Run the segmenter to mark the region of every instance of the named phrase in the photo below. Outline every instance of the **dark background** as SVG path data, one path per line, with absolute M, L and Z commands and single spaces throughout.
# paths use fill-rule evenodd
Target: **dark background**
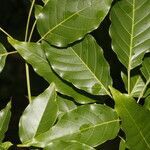
M 26 85 L 25 66 L 24 61 L 18 54 L 8 55 L 4 69 L 0 75 L 0 109 L 6 106 L 6 105 L 11 99 L 12 103 L 12 115 L 8 131 L 6 135 L 5 141 L 8 140 L 15 144 L 20 143 L 18 135 L 18 125 L 19 119 L 23 111 L 28 104 L 28 101 L 26 97 L 27 94 Z M 27 18 L 30 7 L 30 0 L 0 0 L 0 26 L 12 36 L 16 39 L 23 41 L 25 33 L 26 23 Z M 122 68 L 121 64 L 117 60 L 116 56 L 113 52 L 111 48 L 111 40 L 109 36 L 108 31 L 110 25 L 110 21 L 108 15 L 98 29 L 92 32 L 93 36 L 95 37 L 97 41 L 104 50 L 104 54 L 106 58 L 111 65 L 111 75 L 113 79 L 114 85 L 119 90 L 123 91 L 123 85 L 120 76 L 120 68 Z M 43 91 L 49 84 L 42 78 L 35 74 L 31 66 L 30 68 L 31 91 L 32 95 L 37 95 Z M 114 140 L 108 142 L 98 149 L 109 150 L 117 150 L 118 148 L 119 139 L 117 138 Z M 12 51 L 14 50 L 7 41 L 7 37 L 0 31 L 0 42 L 6 47 L 7 51 Z M 31 41 L 36 41 L 39 37 L 39 36 L 36 30 Z M 34 18 L 32 15 L 31 20 L 31 25 L 34 19 Z M 16 150 L 20 148 L 15 147 L 10 148 Z M 38 0 L 37 3 L 42 3 Z M 23 150 L 27 148 L 22 148 Z

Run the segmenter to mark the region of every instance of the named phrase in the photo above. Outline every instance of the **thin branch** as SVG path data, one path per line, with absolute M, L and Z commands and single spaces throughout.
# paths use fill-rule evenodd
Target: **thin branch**
M 12 39 L 13 39 L 13 37 L 3 29 L 0 27 L 0 31 L 1 31 L 7 36 Z
M 25 64 L 26 74 L 27 85 L 28 97 L 30 104 L 32 100 L 31 93 L 30 81 L 29 68 L 28 64 L 27 63 Z M 26 28 L 25 37 L 25 43 L 27 41 L 29 28 L 30 21 L 33 8 L 34 4 L 35 4 L 35 0 L 33 0 L 31 4 L 31 5 L 28 16 Z
M 9 55 L 19 53 L 16 51 L 11 51 L 13 52 L 8 52 L 1 54 L 0 53 L 0 57 L 1 57 Z

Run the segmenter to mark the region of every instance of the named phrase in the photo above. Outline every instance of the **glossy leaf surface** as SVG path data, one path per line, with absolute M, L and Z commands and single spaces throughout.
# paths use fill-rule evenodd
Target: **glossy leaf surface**
M 72 110 L 77 108 L 77 104 L 76 106 L 75 103 L 73 101 L 63 98 L 59 96 L 57 96 L 57 101 L 59 109 L 59 116 L 61 113 L 61 115 Z
M 129 149 L 134 150 L 149 150 L 150 148 L 150 122 L 149 124 L 150 116 L 150 111 L 149 111 L 143 107 L 136 103 L 136 101 L 130 96 L 126 94 L 123 94 L 116 90 L 112 88 L 111 89 L 111 90 L 113 97 L 115 101 L 115 108 L 117 112 L 121 119 L 122 124 L 122 128 L 126 135 L 126 143 L 129 148 Z
M 95 149 L 83 143 L 80 143 L 76 141 L 57 141 L 49 143 L 49 145 L 48 146 L 43 149 L 45 150 L 95 150 Z
M 141 92 L 143 89 L 145 85 L 145 83 L 141 76 L 142 75 L 137 74 L 132 76 L 131 76 L 130 80 L 131 86 L 131 95 L 134 97 L 139 97 Z M 127 75 L 126 74 L 122 72 L 122 79 L 123 79 L 126 90 L 127 92 L 128 86 L 128 82 Z
M 35 18 L 38 19 L 39 15 L 41 12 L 43 8 L 41 5 L 34 5 L 35 11 Z
M 112 45 L 113 49 L 117 55 L 122 64 L 129 70 L 130 70 L 136 67 L 142 63 L 142 59 L 144 55 L 150 48 L 150 28 L 149 24 L 150 20 L 150 1 L 148 0 L 122 0 L 118 2 L 117 2 L 113 8 L 112 7 L 111 16 L 112 24 L 110 29 L 110 33 L 112 38 Z
M 5 108 L 0 111 L 0 142 L 2 142 L 2 140 L 3 140 L 5 136 L 5 132 L 7 131 L 10 119 L 11 115 L 10 108 L 11 110 L 11 103 L 9 102 Z
M 56 90 L 61 93 L 72 97 L 79 103 L 85 104 L 86 103 L 94 102 L 94 100 L 83 95 L 78 92 L 73 88 L 67 84 L 62 80 L 53 72 L 49 63 L 47 60 L 43 49 L 42 49 L 40 44 L 34 43 L 21 42 L 16 40 L 9 39 L 9 41 L 12 45 L 25 60 L 30 64 L 31 64 L 34 69 L 35 72 L 42 76 L 45 80 L 49 82 L 49 83 L 54 82 L 56 86 Z
M 7 55 L 6 54 L 7 52 L 4 46 L 0 43 L 0 73 L 2 71 L 5 65 L 5 63 Z
M 37 27 L 39 32 L 42 37 L 42 39 L 44 39 L 48 41 L 53 45 L 60 47 L 64 47 L 68 45 L 68 44 L 80 39 L 86 34 L 97 28 L 108 12 L 111 5 L 111 0 L 56 0 L 51 0 L 46 3 L 46 4 L 43 8 L 43 9 L 37 22 Z
M 84 105 L 77 108 L 63 115 L 56 125 L 53 127 L 47 132 L 35 138 L 35 142 L 31 144 L 33 145 L 45 147 L 48 143 L 63 140 L 75 140 L 81 143 L 83 143 L 87 144 L 91 146 L 96 146 L 108 140 L 113 139 L 117 135 L 119 128 L 119 120 L 117 115 L 115 111 L 112 109 L 110 107 L 96 104 L 93 104 L 89 105 Z
M 83 41 L 73 46 L 66 49 L 59 49 L 52 47 L 47 43 L 45 42 L 42 46 L 45 51 L 46 51 L 47 57 L 56 73 L 64 79 L 70 82 L 78 88 L 79 88 L 88 92 L 92 94 L 103 95 L 109 95 L 108 86 L 112 84 L 111 78 L 110 75 L 109 66 L 103 55 L 103 52 L 92 36 L 88 35 Z
M 58 108 L 56 98 L 55 86 L 53 82 L 43 93 L 33 99 L 33 100 L 28 106 L 23 113 L 23 114 L 21 117 L 19 125 L 19 133 L 21 141 L 24 143 L 31 140 L 32 141 L 34 137 L 47 131 L 52 127 L 55 122 L 57 118 Z

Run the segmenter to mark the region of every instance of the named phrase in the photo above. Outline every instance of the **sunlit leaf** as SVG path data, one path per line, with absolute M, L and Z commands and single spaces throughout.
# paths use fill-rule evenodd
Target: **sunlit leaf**
M 9 102 L 6 107 L 2 110 L 0 112 L 0 142 L 2 142 L 2 140 L 3 140 L 5 136 L 5 132 L 7 131 L 10 119 L 11 115 L 10 108 L 11 110 L 11 102 Z
M 5 60 L 6 62 L 7 53 L 6 55 L 7 52 L 4 46 L 0 43 L 0 73 L 2 71 L 5 65 Z
M 126 94 L 123 94 L 116 90 L 112 88 L 110 88 L 114 99 L 115 101 L 115 108 L 117 112 L 121 119 L 122 127 L 123 131 L 125 132 L 126 138 L 126 143 L 130 150 L 149 150 L 150 148 L 150 121 L 149 123 L 150 117 L 150 111 L 146 109 L 138 104 L 136 102 L 132 97 Z
M 57 118 L 58 108 L 56 98 L 55 85 L 52 83 L 43 93 L 33 99 L 33 100 L 28 106 L 23 113 L 23 114 L 21 117 L 19 125 L 19 133 L 21 141 L 24 143 L 28 141 L 32 141 L 34 137 L 47 131 L 52 127 L 55 122 Z
M 92 36 L 88 35 L 89 36 L 86 36 L 84 40 L 77 44 L 71 47 L 64 49 L 58 49 L 54 47 L 50 46 L 46 41 L 42 46 L 43 48 L 46 52 L 47 57 L 56 73 L 64 79 L 70 82 L 75 86 L 92 94 L 103 95 L 109 95 L 108 86 L 112 84 L 111 78 L 110 75 L 109 66 L 107 62 L 104 57 L 102 49 L 101 49 Z
M 111 14 L 111 18 L 112 24 L 110 29 L 110 33 L 112 38 L 112 45 L 113 49 L 117 55 L 122 64 L 126 67 L 128 71 L 136 67 L 142 63 L 142 59 L 144 55 L 150 48 L 150 28 L 149 24 L 150 20 L 150 0 L 122 0 L 118 2 L 117 2 L 113 8 L 112 9 Z
M 38 19 L 39 15 L 41 12 L 43 8 L 41 5 L 34 5 L 35 9 L 35 18 Z
M 74 102 L 71 101 L 67 99 L 60 97 L 62 96 L 57 96 L 57 101 L 59 109 L 59 115 L 63 115 L 65 113 L 77 108 L 77 107 Z
M 63 141 L 70 140 L 75 140 L 81 143 L 84 143 L 91 146 L 96 146 L 108 140 L 115 138 L 118 132 L 119 128 L 119 120 L 117 115 L 115 111 L 109 107 L 97 104 L 93 104 L 89 105 L 85 105 L 78 107 L 78 108 L 68 112 L 62 116 L 58 123 L 47 132 L 36 137 L 34 142 L 30 143 L 29 144 L 41 147 L 45 147 L 48 143 L 63 140 Z
M 108 12 L 111 5 L 111 0 L 56 0 L 49 0 L 43 8 L 42 12 L 40 13 L 40 17 L 38 18 L 37 25 L 38 30 L 43 39 L 47 40 L 53 45 L 60 47 L 64 47 L 68 45 L 68 44 L 80 39 L 85 35 L 93 30 L 97 28 Z
M 61 93 L 72 97 L 79 103 L 85 104 L 86 103 L 94 102 L 94 100 L 85 96 L 82 94 L 76 91 L 74 88 L 67 84 L 61 79 L 53 72 L 49 63 L 46 58 L 45 54 L 40 44 L 34 43 L 21 42 L 16 40 L 10 39 L 8 39 L 9 41 L 12 45 L 25 60 L 30 64 L 31 64 L 34 69 L 35 72 L 42 76 L 45 80 L 49 82 L 49 83 L 54 82 L 56 86 L 56 90 Z
M 8 150 L 13 144 L 10 142 L 3 142 L 5 143 L 0 143 L 0 150 Z
M 66 149 L 71 150 L 95 150 L 95 149 L 83 143 L 80 143 L 76 141 L 57 141 L 53 142 L 49 143 L 50 144 L 43 149 L 46 150 L 68 150 Z

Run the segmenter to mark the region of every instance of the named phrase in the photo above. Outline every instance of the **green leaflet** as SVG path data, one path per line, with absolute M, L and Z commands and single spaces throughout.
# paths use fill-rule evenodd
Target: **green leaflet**
M 39 32 L 42 37 L 42 39 L 44 39 L 48 41 L 53 45 L 60 47 L 64 47 L 73 42 L 82 38 L 88 33 L 97 28 L 101 22 L 107 14 L 110 8 L 111 4 L 111 0 L 56 0 L 51 0 L 46 3 L 46 4 L 43 8 L 43 9 L 37 21 L 37 27 Z
M 62 96 L 57 96 L 57 101 L 59 110 L 58 114 L 59 112 L 59 117 L 63 115 L 65 113 L 77 108 L 77 104 L 76 106 L 75 103 L 67 99 L 60 97 Z
M 3 142 L 5 143 L 0 143 L 0 150 L 8 150 L 13 144 L 10 142 Z
M 150 150 L 150 122 L 149 124 L 150 116 L 150 111 L 149 111 L 135 102 L 135 100 L 130 96 L 126 94 L 123 94 L 116 90 L 112 88 L 110 88 L 114 99 L 115 101 L 115 109 L 120 117 L 121 119 L 122 124 L 122 128 L 126 135 L 126 143 L 130 150 Z
M 143 89 L 145 85 L 145 83 L 140 74 L 136 74 L 130 77 L 131 87 L 131 91 L 130 92 L 131 96 L 135 97 L 139 97 L 141 93 L 141 92 Z M 128 89 L 128 82 L 127 75 L 126 74 L 122 72 L 121 75 L 127 92 Z M 144 96 L 145 95 L 141 96 L 144 97 Z
M 6 107 L 2 110 L 0 112 L 0 143 L 1 143 L 5 136 L 5 132 L 7 131 L 10 119 L 11 115 L 10 108 L 11 110 L 11 102 L 9 102 Z
M 85 143 L 86 144 L 94 147 L 108 140 L 113 139 L 117 135 L 119 128 L 119 119 L 115 111 L 109 107 L 97 104 L 90 104 L 92 105 L 87 105 L 79 106 L 78 108 L 64 114 L 55 126 L 54 126 L 47 132 L 43 134 L 42 134 L 35 138 L 34 142 L 30 143 L 27 144 L 40 147 L 44 147 L 51 142 L 55 142 L 62 140 L 64 141 L 69 140 L 75 140 L 81 143 Z
M 150 82 L 150 57 L 145 57 L 143 61 L 141 71 L 145 78 L 147 82 Z
M 150 93 L 150 89 L 148 85 L 150 84 L 150 67 L 149 69 L 150 63 L 150 57 L 145 57 L 142 64 L 141 71 L 144 76 L 146 80 L 146 81 L 145 85 L 141 91 L 141 93 L 138 99 L 138 103 L 142 97 L 145 93 L 146 90 L 146 95 L 149 95 Z
M 34 5 L 35 9 L 35 13 L 34 11 L 35 15 L 35 18 L 38 19 L 39 15 L 41 12 L 43 8 L 41 5 Z
M 49 63 L 46 58 L 45 54 L 40 44 L 30 42 L 30 43 L 25 42 L 21 42 L 13 39 L 8 38 L 8 39 L 10 43 L 18 52 L 29 64 L 31 64 L 34 69 L 35 72 L 42 76 L 45 80 L 49 82 L 49 83 L 54 82 L 56 86 L 56 90 L 61 93 L 72 97 L 79 103 L 84 104 L 94 102 L 94 100 L 83 95 L 78 92 L 71 86 L 67 84 L 61 79 L 53 72 Z
M 56 142 L 52 142 L 48 144 L 49 145 L 45 147 L 44 150 L 68 150 L 66 149 L 71 150 L 95 150 L 95 149 L 83 143 L 80 143 L 76 141 L 54 141 Z
M 148 96 L 145 100 L 144 107 L 147 108 L 150 112 L 150 96 Z
M 4 46 L 0 43 L 0 73 L 2 71 L 5 65 L 5 60 L 6 62 L 7 53 L 6 55 L 7 52 Z
M 56 98 L 55 86 L 53 82 L 43 93 L 33 99 L 33 100 L 28 106 L 23 113 L 23 114 L 20 119 L 19 126 L 19 133 L 22 143 L 25 143 L 33 140 L 36 136 L 41 134 L 47 131 L 52 127 L 55 122 L 57 118 L 58 108 Z
M 46 41 L 42 46 L 42 48 L 46 51 L 46 55 L 56 73 L 64 79 L 70 82 L 75 86 L 92 94 L 103 95 L 110 95 L 108 88 L 108 86 L 112 84 L 112 79 L 111 81 L 109 66 L 103 55 L 103 52 L 92 36 L 88 35 L 89 36 L 86 36 L 84 40 L 77 44 L 71 47 L 64 49 L 58 49 L 54 47 L 50 46 Z
M 112 45 L 113 49 L 117 55 L 122 64 L 126 67 L 128 71 L 136 67 L 142 63 L 142 59 L 144 55 L 150 48 L 150 29 L 149 25 L 150 19 L 150 10 L 149 12 L 150 6 L 150 1 L 148 0 L 122 0 L 118 2 L 117 2 L 113 8 L 112 7 L 111 16 L 112 25 L 111 23 L 110 33 L 112 38 Z

